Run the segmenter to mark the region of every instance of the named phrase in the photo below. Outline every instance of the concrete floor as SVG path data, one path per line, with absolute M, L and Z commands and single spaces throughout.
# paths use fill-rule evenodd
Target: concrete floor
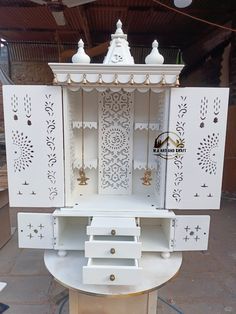
M 192 214 L 211 214 L 211 228 L 209 248 L 208 252 L 186 252 L 184 255 L 183 264 L 178 276 L 172 281 L 164 287 L 159 290 L 159 295 L 178 307 L 186 314 L 218 314 L 231 313 L 236 314 L 236 199 L 225 198 L 222 203 L 222 211 L 216 211 L 192 212 Z M 5 281 L 8 285 L 0 294 L 0 302 L 8 304 L 11 307 L 3 314 L 49 314 L 58 313 L 58 307 L 56 304 L 62 293 L 66 292 L 63 287 L 56 283 L 47 271 L 43 263 L 43 251 L 39 250 L 21 249 L 17 248 L 17 233 L 15 233 L 12 238 L 0 251 L 0 281 Z M 176 312 L 160 302 L 158 314 L 174 314 Z M 66 304 L 63 314 L 68 313 L 68 304 Z M 184 214 L 188 214 L 185 210 Z

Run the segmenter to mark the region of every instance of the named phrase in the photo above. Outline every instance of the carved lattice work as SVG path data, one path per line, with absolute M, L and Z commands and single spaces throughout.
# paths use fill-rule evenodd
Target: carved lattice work
M 154 173 L 155 190 L 155 194 L 157 202 L 156 206 L 159 208 L 164 208 L 164 196 L 165 190 L 164 192 L 165 186 L 164 182 L 166 167 L 166 160 L 159 157 L 157 158 L 156 159 L 156 170 Z M 166 101 L 166 94 L 167 93 L 163 92 L 159 94 L 157 105 L 157 122 L 159 126 L 159 131 L 158 135 L 164 132 L 168 129 L 168 107 Z
M 105 194 L 129 194 L 132 190 L 132 163 L 133 129 L 133 94 L 122 91 L 117 92 L 107 91 L 100 94 L 99 99 L 99 192 Z

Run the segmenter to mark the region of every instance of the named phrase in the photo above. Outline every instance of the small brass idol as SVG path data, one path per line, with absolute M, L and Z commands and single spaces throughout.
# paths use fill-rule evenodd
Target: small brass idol
M 146 169 L 144 173 L 144 176 L 140 179 L 144 182 L 141 183 L 146 186 L 150 186 L 151 184 L 152 179 L 151 176 L 151 169 Z
M 77 180 L 79 181 L 79 185 L 88 185 L 87 180 L 88 182 L 89 178 L 87 178 L 85 172 L 83 168 L 80 168 L 79 173 L 79 178 Z

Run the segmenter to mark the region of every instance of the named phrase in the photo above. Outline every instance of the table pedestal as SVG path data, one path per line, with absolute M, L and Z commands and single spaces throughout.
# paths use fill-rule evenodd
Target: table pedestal
M 92 296 L 77 292 L 77 291 L 70 289 L 69 292 L 69 313 L 72 314 L 110 314 L 119 314 L 123 313 L 132 314 L 132 313 L 139 314 L 157 314 L 157 290 L 148 293 L 137 295 L 130 295 L 115 297 L 110 297 Z

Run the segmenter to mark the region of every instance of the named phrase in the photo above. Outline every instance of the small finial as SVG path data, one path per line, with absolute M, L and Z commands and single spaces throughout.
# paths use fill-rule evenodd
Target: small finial
M 157 40 L 154 40 L 152 44 L 152 48 L 158 48 L 159 44 L 158 44 Z
M 155 39 L 152 44 L 152 49 L 151 53 L 147 56 L 146 55 L 145 62 L 147 64 L 163 64 L 164 62 L 164 57 L 159 53 L 158 48 L 159 45 L 157 41 Z
M 76 54 L 73 55 L 72 60 L 73 63 L 86 63 L 86 64 L 90 63 L 90 57 L 85 53 L 84 48 L 84 43 L 82 39 L 80 39 L 78 43 L 78 49 L 76 53 Z
M 117 21 L 116 27 L 117 25 L 117 28 L 115 34 L 124 34 L 122 28 L 122 23 L 120 19 Z
M 80 39 L 78 43 L 78 48 L 82 47 L 83 49 L 84 47 L 84 43 L 82 39 Z

